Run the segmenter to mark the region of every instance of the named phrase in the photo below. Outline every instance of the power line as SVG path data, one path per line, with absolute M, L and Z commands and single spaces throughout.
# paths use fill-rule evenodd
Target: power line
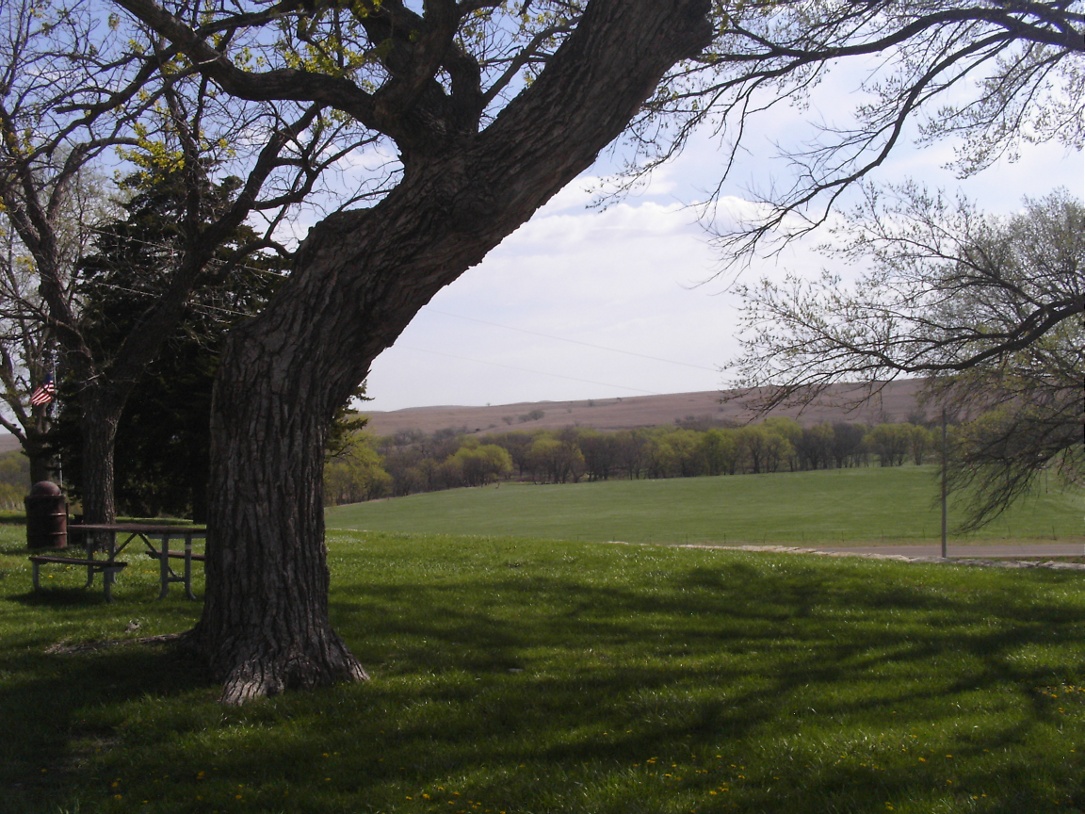
M 624 349 L 611 347 L 546 333 L 453 313 L 430 307 L 429 312 L 444 316 L 552 340 L 652 361 L 716 373 L 720 373 L 718 368 L 654 356 Z M 258 274 L 282 278 L 286 276 L 281 273 L 266 269 L 257 268 L 238 262 L 234 267 Z M 132 236 L 123 236 L 125 240 L 163 250 L 173 250 L 176 248 L 165 244 L 156 243 Z M 103 235 L 120 236 L 115 233 L 95 227 L 89 227 L 89 231 L 93 231 Z M 209 258 L 208 264 L 225 265 L 221 258 Z M 216 308 L 225 313 L 240 316 L 245 315 Z M 626 387 L 626 389 L 638 392 L 649 392 Z M 586 383 L 603 384 L 586 380 L 579 380 Z M 481 361 L 469 359 L 467 361 Z
M 720 371 L 716 368 L 597 344 L 453 313 L 430 307 L 431 313 L 515 332 L 594 349 L 662 363 L 715 373 Z M 660 395 L 654 391 L 530 369 L 506 364 L 407 346 L 400 346 L 404 349 L 528 373 L 617 389 L 648 395 Z M 97 227 L 88 227 L 88 231 L 120 238 L 138 244 L 161 250 L 175 251 L 177 247 L 129 235 L 122 235 Z M 239 317 L 248 315 L 217 306 L 193 303 L 189 306 L 205 313 L 213 311 Z M 287 275 L 267 269 L 253 267 L 243 263 L 237 263 L 234 267 L 253 273 L 281 278 Z M 115 284 L 97 283 L 105 287 L 131 294 L 152 297 L 154 293 L 125 288 Z M 208 260 L 208 265 L 225 265 L 223 260 L 213 257 Z
M 436 351 L 397 344 L 397 348 L 411 351 L 492 366 L 538 375 L 545 376 L 583 383 L 624 390 L 645 395 L 662 395 L 657 392 L 581 378 L 535 370 L 517 366 Z
M 531 330 L 447 312 L 438 309 L 428 308 L 430 312 L 454 318 L 517 332 L 591 348 L 679 366 L 719 373 L 717 368 L 653 356 L 622 349 L 605 346 Z
M 89 225 L 86 230 L 103 236 L 109 236 L 135 244 L 169 252 L 173 254 L 178 253 L 178 247 L 170 244 L 154 242 L 146 239 L 120 233 Z M 237 261 L 232 267 L 259 275 L 270 276 L 280 279 L 285 279 L 289 274 L 268 269 L 255 267 Z M 207 259 L 206 265 L 222 267 L 226 265 L 228 261 L 214 256 Z
M 221 306 L 189 301 L 188 306 L 192 311 L 210 316 L 215 312 L 229 316 L 240 317 L 247 317 L 253 315 L 246 312 L 235 311 Z M 157 299 L 161 297 L 161 293 L 130 288 L 111 283 L 98 282 L 94 283 L 98 287 L 149 299 Z

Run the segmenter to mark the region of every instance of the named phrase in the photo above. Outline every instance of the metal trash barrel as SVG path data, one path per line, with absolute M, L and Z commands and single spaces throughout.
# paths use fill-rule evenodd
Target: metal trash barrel
M 28 548 L 65 548 L 67 544 L 67 502 L 59 486 L 49 481 L 41 481 L 32 486 L 29 494 L 24 499 L 26 510 L 27 540 Z

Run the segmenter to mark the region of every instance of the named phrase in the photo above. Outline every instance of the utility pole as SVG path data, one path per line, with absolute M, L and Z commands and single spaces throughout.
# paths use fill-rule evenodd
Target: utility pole
M 947 537 L 947 497 L 948 493 L 947 478 L 948 455 L 947 446 L 947 423 L 946 410 L 943 405 L 941 419 L 941 555 L 943 559 L 948 558 Z

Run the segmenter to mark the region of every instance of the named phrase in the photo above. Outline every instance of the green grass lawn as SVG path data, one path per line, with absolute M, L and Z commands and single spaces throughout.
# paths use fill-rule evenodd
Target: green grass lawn
M 174 594 L 159 603 L 152 563 L 133 565 L 120 578 L 112 605 L 77 586 L 33 596 L 20 527 L 0 525 L 0 812 L 30 812 L 290 812 L 682 814 L 689 812 L 995 812 L 1002 814 L 1085 811 L 1085 597 L 1082 572 L 1003 569 L 577 542 L 340 532 L 329 537 L 333 621 L 372 674 L 370 683 L 278 697 L 235 710 L 218 706 L 216 693 L 163 645 L 138 644 L 135 639 L 185 630 L 198 616 L 198 605 Z
M 751 543 L 852 543 L 878 541 L 936 541 L 940 539 L 939 484 L 934 466 L 850 469 L 799 473 L 663 480 L 615 481 L 558 485 L 511 484 L 417 495 L 329 509 L 327 514 L 329 527 L 415 533 L 445 533 L 513 536 L 597 541 Z M 1085 541 L 1085 493 L 1047 491 L 1022 501 L 991 526 L 973 535 L 953 537 L 956 543 L 996 539 L 1029 539 Z M 950 512 L 950 522 L 962 512 L 954 505 Z

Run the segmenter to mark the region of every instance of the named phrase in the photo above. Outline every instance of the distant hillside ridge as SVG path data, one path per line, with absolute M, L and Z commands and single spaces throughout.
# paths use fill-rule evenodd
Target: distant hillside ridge
M 668 425 L 688 420 L 748 422 L 756 416 L 743 407 L 741 398 L 724 401 L 722 390 L 690 393 L 566 401 L 550 401 L 480 406 L 439 406 L 410 408 L 393 411 L 360 411 L 369 418 L 368 430 L 377 436 L 390 436 L 402 431 L 416 430 L 427 434 L 446 429 L 483 433 L 513 430 L 554 429 L 576 426 L 606 431 Z M 793 417 L 804 425 L 840 421 L 871 424 L 886 421 L 904 421 L 921 410 L 917 397 L 924 384 L 923 380 L 903 380 L 886 384 L 878 395 L 851 412 L 841 406 L 850 393 L 854 397 L 857 385 L 837 385 L 827 397 L 801 411 L 797 408 L 777 410 L 769 414 Z M 9 434 L 0 432 L 0 454 L 19 448 L 18 441 Z
M 722 390 L 690 393 L 567 401 L 549 401 L 480 406 L 441 406 L 410 408 L 392 411 L 360 411 L 369 417 L 368 431 L 380 437 L 413 430 L 428 434 L 446 429 L 465 430 L 472 433 L 487 433 L 514 430 L 558 429 L 573 426 L 609 431 L 667 425 L 690 421 L 745 423 L 758 417 L 744 405 L 742 397 L 725 399 Z M 902 422 L 921 411 L 918 398 L 924 380 L 902 380 L 884 384 L 879 392 L 856 408 L 849 410 L 843 405 L 854 400 L 862 385 L 836 385 L 818 401 L 805 408 L 787 408 L 773 411 L 768 415 L 793 417 L 804 425 L 841 421 L 860 423 Z

